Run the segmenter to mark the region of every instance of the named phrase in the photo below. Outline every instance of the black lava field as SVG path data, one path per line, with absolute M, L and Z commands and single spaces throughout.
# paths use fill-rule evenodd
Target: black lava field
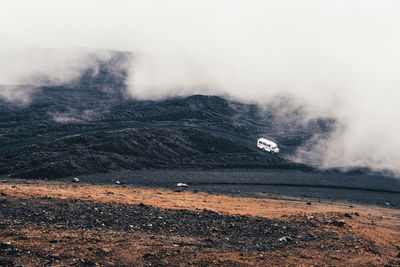
M 12 177 L 46 179 L 114 171 L 146 169 L 195 169 L 238 168 L 311 169 L 311 167 L 289 161 L 289 156 L 316 134 L 328 134 L 334 125 L 334 120 L 324 119 L 312 121 L 305 124 L 301 122 L 301 111 L 291 114 L 277 115 L 276 107 L 260 109 L 257 105 L 241 103 L 215 96 L 195 95 L 187 97 L 171 98 L 159 101 L 140 101 L 128 97 L 125 90 L 126 73 L 115 67 L 126 56 L 122 53 L 117 53 L 111 62 L 99 62 L 98 71 L 89 69 L 77 80 L 64 85 L 50 86 L 20 86 L 18 90 L 30 90 L 30 103 L 24 104 L 0 100 L 0 175 Z M 256 141 L 261 135 L 278 142 L 282 152 L 278 157 L 257 150 Z

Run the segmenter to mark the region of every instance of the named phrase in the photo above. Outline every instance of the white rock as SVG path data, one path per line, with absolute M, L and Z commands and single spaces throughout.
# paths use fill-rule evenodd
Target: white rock
M 287 242 L 292 240 L 292 238 L 288 236 L 284 236 L 280 238 L 277 240 L 280 242 Z
M 177 187 L 186 187 L 187 189 L 188 185 L 184 183 L 179 183 L 178 182 Z

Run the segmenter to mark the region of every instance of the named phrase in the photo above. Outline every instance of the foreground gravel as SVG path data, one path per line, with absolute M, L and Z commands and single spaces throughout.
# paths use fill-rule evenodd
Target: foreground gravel
M 385 208 L 361 206 L 348 206 L 296 201 L 283 201 L 241 198 L 191 192 L 85 185 L 12 183 L 5 181 L 0 189 L 0 266 L 199 266 L 267 266 L 283 264 L 288 265 L 333 265 L 395 265 L 399 263 L 400 249 L 398 245 L 398 215 L 395 208 Z M 272 209 L 269 217 L 265 212 L 259 213 L 257 209 Z
M 0 228 L 4 229 L 10 226 L 27 226 L 35 224 L 72 230 L 86 229 L 124 231 L 138 231 L 149 234 L 158 235 L 170 235 L 189 236 L 199 238 L 199 243 L 193 245 L 199 246 L 247 251 L 262 250 L 274 250 L 289 244 L 277 240 L 284 236 L 295 237 L 300 229 L 304 232 L 304 227 L 308 228 L 312 227 L 312 223 L 289 223 L 280 221 L 249 217 L 220 215 L 212 211 L 206 210 L 198 212 L 183 210 L 161 209 L 143 205 L 130 205 L 111 203 L 103 203 L 70 199 L 63 200 L 55 199 L 34 199 L 23 201 L 16 199 L 8 199 L 2 198 L 0 202 L 1 207 L 0 218 Z
M 132 205 L 117 203 L 105 203 L 72 199 L 41 198 L 23 199 L 3 195 L 0 199 L 0 234 L 3 240 L 0 247 L 0 266 L 18 266 L 22 263 L 31 262 L 38 264 L 57 265 L 61 263 L 72 265 L 97 265 L 102 262 L 106 265 L 105 259 L 116 256 L 116 262 L 123 265 L 126 257 L 111 253 L 112 248 L 131 242 L 129 246 L 138 247 L 138 240 L 145 240 L 146 245 L 157 247 L 168 246 L 175 248 L 179 252 L 185 247 L 195 251 L 212 251 L 216 253 L 261 253 L 275 251 L 287 247 L 300 248 L 317 239 L 326 240 L 338 240 L 338 234 L 334 232 L 315 231 L 319 221 L 295 218 L 284 220 L 273 220 L 243 216 L 221 215 L 209 210 L 193 211 L 156 208 L 142 204 Z M 154 264 L 177 263 L 178 258 L 163 250 L 152 253 L 152 249 L 147 248 L 140 256 L 142 262 L 128 260 L 129 264 Z M 345 223 L 333 220 L 328 223 L 333 227 L 339 229 L 344 229 Z M 350 235 L 345 241 L 352 246 L 359 245 Z M 186 255 L 185 259 L 191 258 Z

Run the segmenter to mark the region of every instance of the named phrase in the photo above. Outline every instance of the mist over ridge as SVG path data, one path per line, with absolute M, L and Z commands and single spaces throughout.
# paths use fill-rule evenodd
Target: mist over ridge
M 323 3 L 316 1 L 257 1 L 250 3 L 243 1 L 205 1 L 197 2 L 173 1 L 166 3 L 162 1 L 137 1 L 112 4 L 107 1 L 89 1 L 85 5 L 73 0 L 55 4 L 50 1 L 15 1 L 19 3 L 6 3 L 0 10 L 0 33 L 5 40 L 0 49 L 0 84 L 6 85 L 1 88 L 0 97 L 8 101 L 29 105 L 34 86 L 68 84 L 81 77 L 82 73 L 90 68 L 96 73 L 99 62 L 111 62 L 116 55 L 109 50 L 131 51 L 132 59 L 120 61 L 115 67 L 116 72 L 127 71 L 123 77 L 126 96 L 142 100 L 158 100 L 179 96 L 189 96 L 195 94 L 219 95 L 237 101 L 256 104 L 284 115 L 300 109 L 304 123 L 315 118 L 334 118 L 338 123 L 330 136 L 316 136 L 294 156 L 295 160 L 306 163 L 309 157 L 318 158 L 322 168 L 341 167 L 368 167 L 374 170 L 391 170 L 399 177 L 400 147 L 400 108 L 398 104 L 400 81 L 397 71 L 400 67 L 400 20 L 396 11 L 400 6 L 396 1 L 330 1 Z M 24 6 L 24 12 L 20 12 L 21 2 Z M 72 49 L 67 47 L 87 47 Z M 313 153 L 303 153 L 304 149 Z

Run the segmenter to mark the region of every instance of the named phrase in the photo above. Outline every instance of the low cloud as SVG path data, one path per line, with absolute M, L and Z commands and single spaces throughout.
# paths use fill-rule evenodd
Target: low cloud
M 322 167 L 341 167 L 366 166 L 376 170 L 390 169 L 400 176 L 400 141 L 398 137 L 400 133 L 400 109 L 398 104 L 400 83 L 400 77 L 397 72 L 400 68 L 400 18 L 397 14 L 400 6 L 399 1 L 288 1 L 205 1 L 77 1 L 60 1 L 55 4 L 51 1 L 25 2 L 32 12 L 21 12 L 21 0 L 0 10 L 0 35 L 5 37 L 4 47 L 0 49 L 0 83 L 5 84 L 15 84 L 66 83 L 78 77 L 81 71 L 96 64 L 88 57 L 94 53 L 92 49 L 76 50 L 70 54 L 68 49 L 59 54 L 50 49 L 26 53 L 14 47 L 86 47 L 130 51 L 136 53 L 127 82 L 127 94 L 138 99 L 161 99 L 166 97 L 190 95 L 197 93 L 222 95 L 237 100 L 268 106 L 283 98 L 294 99 L 292 106 L 281 105 L 280 111 L 284 112 L 301 106 L 305 120 L 327 116 L 333 118 L 339 123 L 337 129 L 328 137 L 315 136 L 313 142 L 300 150 L 297 159 L 307 161 L 310 157 Z M 0 96 L 9 100 L 28 99 L 29 95 L 15 89 L 5 89 Z M 102 50 L 98 56 L 105 59 L 109 55 Z

